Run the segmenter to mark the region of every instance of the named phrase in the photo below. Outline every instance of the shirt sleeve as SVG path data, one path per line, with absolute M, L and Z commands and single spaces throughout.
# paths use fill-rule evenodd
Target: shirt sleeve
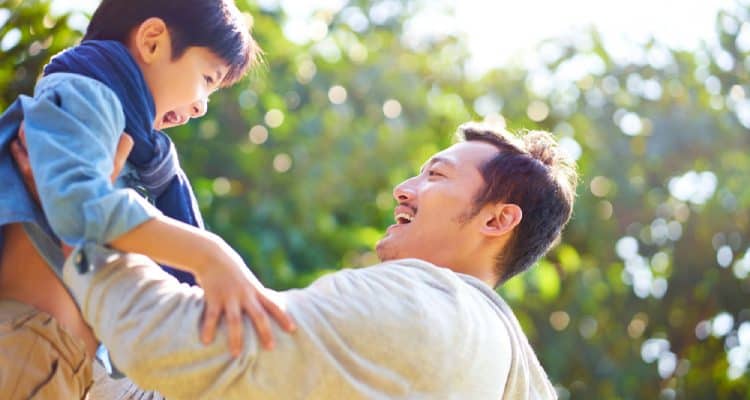
M 107 243 L 160 213 L 157 209 L 131 189 L 115 189 L 110 181 L 116 147 L 125 125 L 124 117 L 120 103 L 113 91 L 97 81 L 74 74 L 53 74 L 42 79 L 37 87 L 35 97 L 22 97 L 27 145 L 32 171 L 43 208 L 52 229 L 65 243 L 75 245 L 85 242 Z
M 388 277 L 388 268 L 381 270 L 384 281 L 370 280 L 367 275 L 338 272 L 304 289 L 278 293 L 298 327 L 293 334 L 285 334 L 273 323 L 275 347 L 272 351 L 261 350 L 254 330 L 248 319 L 244 320 L 244 346 L 240 357 L 232 358 L 227 347 L 226 327 L 222 323 L 214 342 L 205 346 L 198 338 L 203 306 L 203 293 L 200 288 L 181 285 L 145 257 L 134 255 L 112 255 L 88 258 L 95 263 L 107 260 L 92 274 L 80 274 L 70 264 L 65 267 L 65 280 L 98 338 L 108 347 L 113 364 L 144 389 L 157 390 L 169 399 L 210 398 L 235 399 L 256 398 L 275 399 L 318 398 L 412 398 L 422 390 L 453 384 L 457 378 L 448 375 L 446 366 L 454 365 L 452 345 L 459 344 L 466 325 L 449 310 L 456 308 L 445 291 L 435 290 L 436 297 L 415 302 L 408 285 L 382 283 L 399 281 Z

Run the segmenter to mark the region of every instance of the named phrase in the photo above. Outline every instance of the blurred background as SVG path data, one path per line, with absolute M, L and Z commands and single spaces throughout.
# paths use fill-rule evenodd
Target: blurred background
M 551 130 L 579 164 L 581 178 L 574 216 L 559 246 L 527 273 L 508 282 L 499 291 L 516 312 L 562 399 L 750 399 L 750 154 L 750 1 L 668 0 L 595 1 L 363 0 L 237 0 L 265 53 L 265 64 L 236 86 L 213 95 L 206 117 L 168 132 L 177 142 L 183 165 L 192 180 L 208 225 L 237 249 L 264 283 L 276 289 L 304 286 L 328 271 L 376 263 L 373 246 L 393 218 L 392 187 L 416 172 L 429 155 L 450 144 L 457 125 L 468 120 L 483 120 L 511 129 Z M 55 52 L 78 42 L 97 1 L 0 0 L 0 110 L 20 94 L 30 94 L 41 68 Z

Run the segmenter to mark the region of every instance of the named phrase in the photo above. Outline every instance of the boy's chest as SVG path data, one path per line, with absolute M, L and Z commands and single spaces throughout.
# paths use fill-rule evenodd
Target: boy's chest
M 140 195 L 154 205 L 156 200 L 154 197 L 142 182 L 138 173 L 131 163 L 126 162 L 120 174 L 113 185 L 117 188 L 130 188 L 136 191 Z

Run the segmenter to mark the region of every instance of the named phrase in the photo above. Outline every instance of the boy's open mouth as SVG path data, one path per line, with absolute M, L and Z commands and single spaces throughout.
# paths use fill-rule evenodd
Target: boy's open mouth
M 170 111 L 165 113 L 161 121 L 161 125 L 166 127 L 180 125 L 186 122 L 188 118 L 177 114 L 175 111 Z

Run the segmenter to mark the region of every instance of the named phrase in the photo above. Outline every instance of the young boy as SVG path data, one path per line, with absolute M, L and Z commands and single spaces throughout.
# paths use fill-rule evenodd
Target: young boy
M 202 224 L 188 181 L 181 170 L 171 140 L 158 130 L 178 125 L 205 114 L 207 98 L 214 90 L 235 83 L 255 61 L 258 51 L 232 0 L 104 0 L 93 16 L 82 44 L 56 56 L 48 65 L 31 98 L 23 96 L 0 117 L 0 228 L 0 392 L 24 398 L 44 388 L 71 381 L 58 371 L 60 364 L 37 366 L 48 373 L 39 381 L 25 386 L 10 377 L 34 378 L 25 373 L 16 375 L 9 366 L 33 371 L 35 359 L 26 359 L 12 343 L 42 343 L 60 353 L 75 373 L 85 372 L 75 381 L 87 382 L 86 369 L 97 344 L 53 270 L 29 256 L 40 250 L 50 264 L 59 264 L 59 258 L 49 252 L 58 238 L 70 245 L 86 247 L 87 243 L 104 243 L 119 250 L 144 254 L 159 262 L 193 273 L 205 290 L 206 306 L 201 336 L 208 342 L 222 313 L 230 326 L 229 345 L 235 355 L 241 348 L 241 312 L 248 312 L 266 348 L 273 346 L 266 310 L 289 331 L 293 324 L 268 297 L 237 254 L 221 238 L 200 229 Z M 23 118 L 25 141 L 42 208 L 36 207 L 9 155 L 9 144 L 15 137 Z M 120 136 L 125 129 L 134 141 L 123 176 L 114 187 L 109 180 L 116 148 L 129 140 Z M 145 193 L 155 206 L 124 186 L 135 187 Z M 80 259 L 79 268 L 88 268 L 88 261 Z M 173 272 L 185 282 L 191 277 Z M 20 393 L 21 387 L 29 387 L 32 393 Z M 84 383 L 77 391 L 83 397 Z

